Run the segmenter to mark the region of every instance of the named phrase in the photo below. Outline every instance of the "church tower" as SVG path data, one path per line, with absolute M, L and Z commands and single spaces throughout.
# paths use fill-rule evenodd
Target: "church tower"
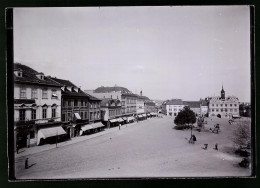
M 222 84 L 221 97 L 221 99 L 225 99 L 225 92 L 223 88 L 223 82 Z

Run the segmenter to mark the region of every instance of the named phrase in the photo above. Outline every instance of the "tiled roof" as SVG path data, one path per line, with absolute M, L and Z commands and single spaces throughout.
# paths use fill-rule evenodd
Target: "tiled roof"
M 51 77 L 51 79 L 63 85 L 63 86 L 72 87 L 78 87 L 71 82 L 72 81 L 67 80 L 59 79 L 55 77 Z
M 180 99 L 174 99 L 165 101 L 166 103 L 164 104 L 169 105 L 184 105 L 182 100 Z
M 189 106 L 191 108 L 200 108 L 200 106 L 201 102 L 199 101 L 183 101 L 184 104 Z
M 15 63 L 14 66 L 14 70 L 18 70 L 22 71 L 22 77 L 19 77 L 14 74 L 14 82 L 17 83 L 30 84 L 45 85 L 50 86 L 61 87 L 61 85 L 56 82 L 52 80 L 48 77 L 44 77 L 44 79 L 43 80 L 38 78 L 36 75 L 41 74 L 42 74 L 27 66 L 19 63 Z
M 65 86 L 62 90 L 62 95 L 66 95 L 78 97 L 86 97 L 90 100 L 95 100 L 100 101 L 99 99 L 88 94 L 84 92 L 74 84 L 71 81 L 67 80 L 60 79 L 55 77 L 56 78 L 50 77 L 51 79 L 60 84 L 63 86 Z M 72 89 L 68 89 L 68 87 L 70 88 Z
M 101 86 L 94 90 L 95 93 L 107 93 L 121 91 L 121 93 L 133 93 L 127 89 L 128 88 L 117 86 L 111 87 L 107 87 Z

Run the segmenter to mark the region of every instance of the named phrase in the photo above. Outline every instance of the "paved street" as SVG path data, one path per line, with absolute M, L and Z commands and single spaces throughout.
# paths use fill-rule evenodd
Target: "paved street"
M 187 139 L 190 135 L 190 130 L 177 130 L 173 129 L 173 118 L 164 116 L 164 118 L 155 118 L 136 123 L 128 127 L 123 126 L 120 131 L 115 129 L 106 134 L 88 139 L 66 145 L 62 145 L 57 148 L 39 152 L 35 152 L 29 155 L 17 156 L 16 161 L 16 175 L 17 179 L 46 179 L 69 178 L 101 178 L 130 177 L 196 177 L 219 176 L 246 176 L 250 175 L 250 169 L 245 169 L 238 167 L 237 163 L 241 161 L 241 157 L 235 155 L 230 152 L 232 144 L 229 138 L 233 129 L 235 128 L 235 124 L 229 125 L 226 119 L 218 119 L 208 120 L 208 127 L 212 126 L 216 122 L 220 123 L 221 131 L 218 135 L 208 132 L 195 132 L 197 139 L 196 144 L 189 144 Z M 24 169 L 24 161 L 28 156 L 30 169 Z M 219 143 L 219 151 L 213 149 L 215 142 Z M 208 150 L 201 149 L 205 143 L 209 144 Z

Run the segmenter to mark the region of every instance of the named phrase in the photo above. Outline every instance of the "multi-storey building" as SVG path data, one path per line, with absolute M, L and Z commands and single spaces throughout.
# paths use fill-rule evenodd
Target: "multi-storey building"
M 190 111 L 191 109 L 195 114 L 196 116 L 201 114 L 201 102 L 199 101 L 183 101 L 185 105 L 185 106 L 189 106 L 190 107 Z
M 222 85 L 221 95 L 220 97 L 218 96 L 211 97 L 207 98 L 207 99 L 209 103 L 209 116 L 215 116 L 217 115 L 223 117 L 227 117 L 232 118 L 233 115 L 239 116 L 239 100 L 237 97 L 233 96 L 231 96 L 225 97 L 225 92 Z
M 21 147 L 28 147 L 33 145 L 40 144 L 44 140 L 50 137 L 52 137 L 66 134 L 61 125 L 61 90 L 60 92 L 61 85 L 40 73 L 29 67 L 15 62 L 14 67 L 14 120 L 15 142 Z
M 104 124 L 109 128 L 114 125 L 117 125 L 117 123 L 122 123 L 120 122 L 126 121 L 124 119 L 120 118 L 122 116 L 121 111 L 121 104 L 120 100 L 117 99 L 105 98 L 101 101 L 102 118 L 103 124 Z
M 90 103 L 90 99 L 89 95 L 86 94 L 79 88 L 71 82 L 67 80 L 60 79 L 51 77 L 52 80 L 58 83 L 63 86 L 61 89 L 61 119 L 65 124 L 66 122 L 66 128 L 67 134 L 71 137 L 78 136 L 80 132 L 81 128 L 82 125 L 87 124 L 90 122 L 90 109 L 89 111 Z
M 145 102 L 151 100 L 147 97 L 142 95 L 142 91 L 140 91 L 140 95 L 135 95 L 137 96 L 136 101 L 136 113 L 139 114 L 144 114 L 145 112 Z
M 149 100 L 147 100 L 146 102 L 145 100 L 144 106 L 145 112 L 146 114 L 153 113 L 157 113 L 157 110 L 156 105 L 153 101 Z
M 162 108 L 162 113 L 166 115 L 175 116 L 177 116 L 180 111 L 184 108 L 185 104 L 181 99 L 171 99 L 173 100 L 168 100 L 164 102 L 163 101 Z
M 84 91 L 96 97 L 100 97 L 100 99 L 105 98 L 110 98 L 111 95 L 113 99 L 117 99 L 121 101 L 121 112 L 122 116 L 132 116 L 136 114 L 136 105 L 137 95 L 134 94 L 126 88 L 117 86 L 111 87 L 107 87 L 101 86 L 93 91 L 89 90 L 86 90 Z
M 204 115 L 208 114 L 208 102 L 205 100 L 200 100 L 201 104 L 200 102 L 200 106 L 201 112 L 200 112 L 202 116 L 206 116 Z

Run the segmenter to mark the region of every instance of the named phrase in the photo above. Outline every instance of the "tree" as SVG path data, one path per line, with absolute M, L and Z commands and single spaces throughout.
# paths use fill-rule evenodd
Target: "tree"
M 183 110 L 180 111 L 174 120 L 174 122 L 177 126 L 181 126 L 185 127 L 186 125 L 190 126 L 191 125 L 195 123 L 196 122 L 196 118 L 195 113 L 191 110 L 190 109 L 188 106 L 185 106 Z M 192 126 L 191 126 L 191 130 L 192 130 Z
M 236 127 L 238 127 L 234 130 L 233 134 L 232 138 L 231 138 L 234 144 L 239 147 L 245 147 L 250 146 L 251 142 L 251 134 L 250 121 L 240 121 L 242 122 L 238 122 Z

